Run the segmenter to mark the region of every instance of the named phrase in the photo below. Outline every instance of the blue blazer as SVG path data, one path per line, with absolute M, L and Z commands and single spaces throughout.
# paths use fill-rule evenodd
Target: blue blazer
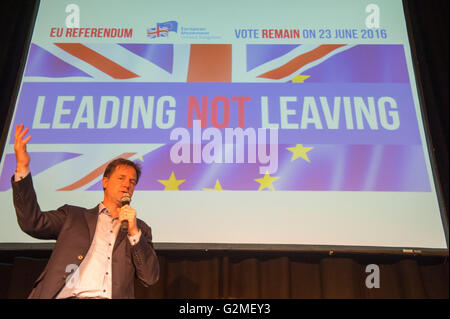
M 62 206 L 56 210 L 44 212 L 40 210 L 30 173 L 22 181 L 14 182 L 14 176 L 11 181 L 13 193 L 13 199 L 19 225 L 24 232 L 35 238 L 57 241 L 46 267 L 35 282 L 31 293 L 28 298 L 55 298 L 64 286 L 70 273 L 66 273 L 66 267 L 71 264 L 80 265 L 87 253 L 94 237 L 98 216 L 98 206 L 91 209 L 67 205 Z M 155 283 L 159 277 L 159 263 L 152 244 L 151 228 L 139 218 L 136 223 L 141 231 L 140 241 L 132 247 L 124 232 L 119 232 L 114 245 L 112 260 L 112 298 L 134 298 L 134 282 L 136 278 L 146 287 Z

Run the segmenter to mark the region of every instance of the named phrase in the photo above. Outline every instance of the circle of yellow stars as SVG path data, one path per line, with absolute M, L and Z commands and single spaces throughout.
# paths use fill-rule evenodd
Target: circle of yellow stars
M 301 158 L 309 163 L 311 163 L 307 153 L 313 149 L 313 147 L 306 147 L 301 144 L 297 144 L 296 146 L 292 147 L 285 148 L 292 153 L 291 162 L 297 160 L 295 159 Z M 166 180 L 159 179 L 158 182 L 164 185 L 164 190 L 179 190 L 179 186 L 185 182 L 185 179 L 177 179 L 174 172 L 172 170 L 170 177 Z M 271 176 L 267 171 L 264 176 L 265 177 L 253 179 L 260 184 L 258 190 L 262 190 L 266 189 L 275 190 L 273 183 L 280 178 L 276 176 Z M 217 178 L 214 188 L 203 188 L 203 190 L 212 191 L 219 191 L 224 190 L 221 185 L 219 180 Z

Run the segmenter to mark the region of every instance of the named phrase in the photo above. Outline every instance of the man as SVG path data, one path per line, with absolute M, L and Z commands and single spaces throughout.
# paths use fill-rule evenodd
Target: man
M 13 198 L 19 225 L 24 232 L 38 239 L 56 239 L 56 244 L 46 267 L 35 283 L 29 298 L 134 298 L 134 283 L 135 277 L 147 287 L 158 280 L 159 274 L 158 260 L 152 245 L 151 228 L 142 221 L 136 218 L 136 211 L 128 205 L 122 206 L 121 200 L 125 192 L 131 197 L 140 175 L 140 168 L 133 162 L 123 159 L 114 160 L 106 168 L 102 182 L 104 191 L 104 199 L 99 205 L 91 209 L 65 205 L 53 211 L 42 212 L 38 204 L 29 168 L 30 157 L 25 148 L 32 136 L 25 137 L 29 130 L 22 125 L 16 127 L 14 145 L 16 157 L 16 170 L 12 180 Z M 128 232 L 121 231 L 120 227 L 123 220 L 128 220 Z

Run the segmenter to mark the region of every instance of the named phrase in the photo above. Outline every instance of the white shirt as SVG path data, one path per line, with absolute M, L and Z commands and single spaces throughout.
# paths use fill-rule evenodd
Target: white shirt
M 118 233 L 120 229 L 120 224 L 118 218 L 113 219 L 107 208 L 100 202 L 99 209 L 99 214 L 95 234 L 90 247 L 83 261 L 77 269 L 66 280 L 66 284 L 56 298 L 80 297 L 87 298 L 112 298 L 112 257 L 114 244 Z M 141 231 L 134 236 L 128 236 L 131 245 L 135 244 L 140 240 Z

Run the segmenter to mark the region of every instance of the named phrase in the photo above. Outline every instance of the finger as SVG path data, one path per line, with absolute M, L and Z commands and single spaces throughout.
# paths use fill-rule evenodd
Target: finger
M 130 219 L 128 215 L 124 214 L 121 216 L 119 216 L 119 222 L 121 223 L 126 220 L 129 221 L 130 221 Z
M 126 212 L 123 207 L 120 210 L 119 215 L 119 219 L 120 221 L 125 220 L 127 215 Z
M 133 210 L 132 209 L 128 207 L 128 208 L 123 209 L 123 213 L 127 215 L 131 215 L 133 212 Z
M 23 143 L 26 144 L 30 141 L 31 137 L 31 135 L 29 135 L 24 141 L 23 139 Z
M 21 143 L 21 140 L 19 138 L 20 131 L 20 127 L 19 127 L 17 132 L 16 130 L 14 141 L 14 145 L 15 149 L 16 147 L 20 147 Z
M 16 123 L 16 128 L 14 138 L 15 136 L 15 140 L 17 140 L 17 138 L 20 133 L 22 129 L 22 125 L 24 124 L 21 124 L 20 126 L 17 124 Z
M 20 143 L 22 140 L 24 135 L 23 124 L 21 124 L 18 128 L 17 132 L 15 134 L 15 143 Z M 25 133 L 26 135 L 26 132 Z
M 128 206 L 129 207 L 125 207 L 123 211 L 128 216 L 131 218 L 134 218 L 135 214 L 136 216 L 136 211 L 132 208 Z
M 19 136 L 19 140 L 23 140 L 24 136 L 28 133 L 29 129 L 30 128 L 26 128 L 19 134 L 18 138 Z

